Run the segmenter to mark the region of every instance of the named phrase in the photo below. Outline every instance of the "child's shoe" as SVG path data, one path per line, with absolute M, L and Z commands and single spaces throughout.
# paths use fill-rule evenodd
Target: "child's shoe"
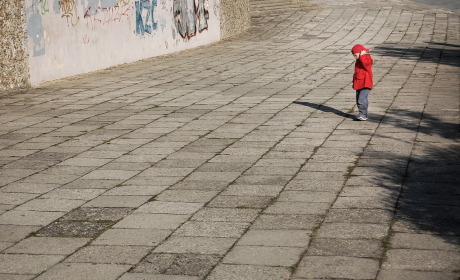
M 368 119 L 360 116 L 357 118 L 357 120 L 361 121 L 365 121 Z

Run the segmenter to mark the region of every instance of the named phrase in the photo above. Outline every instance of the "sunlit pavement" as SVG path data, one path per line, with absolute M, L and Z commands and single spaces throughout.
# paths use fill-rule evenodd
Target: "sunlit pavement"
M 217 44 L 51 83 L 23 92 L 0 96 L 0 279 L 214 279 L 450 279 L 460 278 L 460 147 L 459 143 L 460 13 L 402 1 L 317 1 L 324 9 L 253 17 L 253 28 L 244 34 Z M 354 59 L 349 50 L 357 42 L 369 48 L 374 59 L 374 88 L 370 95 L 370 116 L 367 122 L 356 121 L 355 93 L 351 87 Z

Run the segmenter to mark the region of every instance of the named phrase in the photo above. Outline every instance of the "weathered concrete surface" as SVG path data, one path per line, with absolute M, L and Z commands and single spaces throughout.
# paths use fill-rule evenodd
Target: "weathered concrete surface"
M 253 19 L 253 29 L 242 36 L 211 46 L 102 71 L 94 75 L 57 81 L 19 94 L 4 95 L 0 100 L 0 278 L 29 279 L 297 279 L 456 279 L 460 276 L 459 135 L 460 56 L 459 13 L 403 1 L 327 1 L 320 1 L 323 9 L 279 14 Z M 371 48 L 374 60 L 375 87 L 370 94 L 370 119 L 366 122 L 355 121 L 355 94 L 351 87 L 354 60 L 349 50 L 357 42 Z

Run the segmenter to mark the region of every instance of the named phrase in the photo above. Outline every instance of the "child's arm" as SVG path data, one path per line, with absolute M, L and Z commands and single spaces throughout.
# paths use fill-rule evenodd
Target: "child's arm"
M 363 53 L 368 55 L 361 55 L 359 56 L 359 60 L 360 60 L 365 69 L 369 71 L 370 70 L 373 64 L 373 60 L 372 60 L 371 56 L 366 53 Z

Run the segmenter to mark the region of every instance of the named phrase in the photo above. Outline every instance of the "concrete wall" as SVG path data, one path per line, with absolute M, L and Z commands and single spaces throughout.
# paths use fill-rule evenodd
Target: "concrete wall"
M 179 51 L 216 42 L 242 32 L 250 27 L 249 0 L 21 0 L 0 0 L 0 16 L 7 19 L 6 27 L 2 26 L 1 35 L 2 49 L 2 61 L 0 90 L 38 84 L 48 81 L 106 68 L 112 66 Z
M 26 87 L 30 85 L 29 80 L 28 53 L 26 42 L 25 29 L 26 22 L 25 19 L 24 2 L 15 0 L 0 0 L 0 90 Z

